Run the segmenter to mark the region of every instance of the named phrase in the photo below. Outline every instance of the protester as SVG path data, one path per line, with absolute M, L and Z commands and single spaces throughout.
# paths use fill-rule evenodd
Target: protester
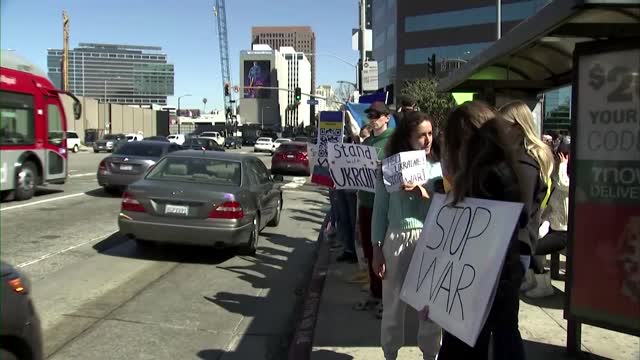
M 532 269 L 535 275 L 533 288 L 525 293 L 526 297 L 537 298 L 549 296 L 554 294 L 554 290 L 551 284 L 551 277 L 549 271 L 545 271 L 544 264 L 544 260 L 547 255 L 563 250 L 566 246 L 567 242 L 568 207 L 569 197 L 569 188 L 570 182 L 568 172 L 568 166 L 570 154 L 570 137 L 565 136 L 561 138 L 559 146 L 556 153 L 556 164 L 552 178 L 553 184 L 547 207 L 543 210 L 543 223 L 540 228 L 539 239 L 535 250 L 535 254 L 532 264 Z
M 383 304 L 381 331 L 381 342 L 385 359 L 396 359 L 399 350 L 404 344 L 405 315 L 408 305 L 400 299 L 400 294 L 406 274 L 430 204 L 429 193 L 434 193 L 433 182 L 442 176 L 440 164 L 436 163 L 431 166 L 428 176 L 432 181 L 425 187 L 414 184 L 404 186 L 404 190 L 388 193 L 380 175 L 377 180 L 372 225 L 373 257 L 373 269 L 382 280 Z M 433 135 L 431 120 L 424 113 L 414 112 L 407 115 L 397 126 L 386 147 L 386 157 L 406 151 L 424 150 L 429 158 Z M 441 328 L 429 319 L 420 319 L 417 341 L 425 359 L 435 359 L 438 351 L 441 334 Z
M 357 193 L 353 190 L 339 189 L 335 191 L 337 209 L 339 222 L 338 225 L 340 241 L 343 246 L 343 253 L 335 259 L 339 262 L 357 263 L 358 259 L 356 252 L 355 235 L 357 203 Z M 351 143 L 351 137 L 345 136 L 343 143 Z
M 514 145 L 518 169 L 520 185 L 524 201 L 525 211 L 529 216 L 527 227 L 519 230 L 518 237 L 520 244 L 521 261 L 526 272 L 525 280 L 521 286 L 521 291 L 525 291 L 535 285 L 533 272 L 528 270 L 532 256 L 537 242 L 542 212 L 542 203 L 551 184 L 550 179 L 553 168 L 553 156 L 548 145 L 541 140 L 535 129 L 533 114 L 527 105 L 521 101 L 515 101 L 500 107 L 500 112 L 507 123 L 507 135 Z
M 473 101 L 458 106 L 449 116 L 444 129 L 444 158 L 448 172 L 453 180 L 452 197 L 454 203 L 462 202 L 465 197 L 514 202 L 523 202 L 518 179 L 518 168 L 511 144 L 506 138 L 504 120 L 500 121 L 500 115 L 483 102 Z M 518 239 L 518 229 L 515 229 L 505 256 L 494 299 L 490 306 L 489 315 L 480 333 L 475 346 L 471 347 L 448 332 L 444 333 L 438 360 L 463 359 L 488 359 L 489 343 L 492 333 L 500 332 L 500 336 L 494 337 L 492 352 L 495 359 L 524 360 L 524 349 L 518 326 L 519 288 L 525 271 L 520 262 L 520 247 Z M 518 226 L 523 227 L 527 226 L 528 215 L 523 211 Z
M 372 266 L 373 256 L 373 252 L 371 240 L 371 223 L 375 194 L 364 191 L 358 191 L 358 210 L 359 226 L 361 243 L 365 257 L 367 258 L 369 275 L 369 296 L 365 299 L 357 303 L 354 307 L 355 310 L 369 310 L 377 308 L 381 310 L 382 286 L 381 280 L 374 272 Z M 376 149 L 378 160 L 384 159 L 384 148 L 393 131 L 387 127 L 390 119 L 390 112 L 384 103 L 379 101 L 371 104 L 366 111 L 371 129 L 371 134 L 362 144 L 372 146 Z
M 398 101 L 400 106 L 394 115 L 395 120 L 397 125 L 402 122 L 406 115 L 412 112 L 416 111 L 417 103 L 415 99 L 409 96 L 405 95 L 399 97 Z

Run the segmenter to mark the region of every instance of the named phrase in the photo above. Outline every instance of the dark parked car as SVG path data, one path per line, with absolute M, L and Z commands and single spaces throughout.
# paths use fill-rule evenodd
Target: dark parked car
M 93 150 L 96 154 L 101 151 L 112 152 L 116 146 L 117 147 L 118 143 L 127 141 L 126 135 L 122 134 L 107 134 L 101 139 L 94 142 L 93 146 Z
M 43 360 L 42 332 L 40 321 L 30 296 L 30 284 L 27 278 L 7 263 L 1 262 L 1 268 L 2 284 L 0 288 L 0 295 L 2 299 L 1 308 L 0 359 L 5 360 L 25 359 L 34 360 Z
M 309 165 L 308 152 L 306 143 L 296 142 L 287 142 L 280 145 L 272 157 L 272 165 L 271 170 L 273 174 L 286 175 L 310 176 Z
M 275 226 L 279 224 L 283 202 L 280 185 L 281 177 L 272 177 L 263 162 L 254 156 L 210 151 L 184 150 L 167 155 L 141 180 L 131 185 L 124 194 L 118 223 L 121 233 L 136 240 L 140 245 L 146 242 L 162 242 L 219 247 L 240 247 L 244 253 L 254 254 L 259 243 L 259 233 L 266 226 Z
M 238 137 L 226 137 L 225 140 L 224 147 L 229 149 L 231 148 L 236 149 L 240 149 L 242 146 L 242 139 Z
M 191 138 L 186 140 L 182 145 L 182 149 L 188 150 L 189 149 L 197 150 L 220 151 L 226 151 L 222 146 L 218 144 L 216 140 L 209 138 Z
M 104 187 L 107 192 L 115 193 L 121 191 L 128 185 L 141 178 L 150 166 L 154 164 L 168 153 L 176 151 L 181 149 L 180 145 L 172 143 L 156 141 L 141 141 L 137 142 L 126 142 L 116 148 L 112 154 L 101 161 L 97 173 L 97 177 L 99 185 Z
M 298 136 L 300 137 L 295 137 L 293 141 L 297 142 L 308 143 L 310 142 L 308 137 L 302 137 Z
M 168 138 L 163 136 L 152 136 L 142 139 L 144 140 L 155 141 L 170 142 Z

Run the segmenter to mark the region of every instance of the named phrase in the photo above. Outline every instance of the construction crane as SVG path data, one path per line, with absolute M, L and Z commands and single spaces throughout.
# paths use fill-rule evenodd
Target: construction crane
M 227 31 L 226 10 L 225 0 L 216 0 L 216 4 L 213 9 L 213 13 L 217 20 L 218 34 L 220 53 L 220 58 L 222 78 L 224 107 L 228 120 L 232 112 L 231 111 L 231 87 L 232 89 L 229 62 L 229 55 Z

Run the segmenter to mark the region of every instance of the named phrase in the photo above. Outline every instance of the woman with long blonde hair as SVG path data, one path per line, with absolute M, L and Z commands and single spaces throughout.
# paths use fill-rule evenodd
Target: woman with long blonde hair
M 526 271 L 525 278 L 521 287 L 522 292 L 532 288 L 537 281 L 536 276 L 529 268 L 531 256 L 535 254 L 536 243 L 538 239 L 539 229 L 541 223 L 542 203 L 547 194 L 551 184 L 550 180 L 554 165 L 554 157 L 548 145 L 543 142 L 535 129 L 533 114 L 526 103 L 519 101 L 515 101 L 502 106 L 499 111 L 507 125 L 507 132 L 513 144 L 520 176 L 520 185 L 529 219 L 527 227 L 520 230 L 518 235 L 521 245 L 521 258 Z

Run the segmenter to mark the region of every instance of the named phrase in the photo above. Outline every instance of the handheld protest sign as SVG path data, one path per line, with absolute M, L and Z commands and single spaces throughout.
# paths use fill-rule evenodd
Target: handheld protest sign
M 432 165 L 427 162 L 425 150 L 416 150 L 395 154 L 386 158 L 382 162 L 382 171 L 384 184 L 388 192 L 394 192 L 399 190 L 403 184 L 412 183 L 419 185 L 424 185 L 429 180 L 428 175 L 428 167 Z
M 435 194 L 433 198 L 401 291 L 401 299 L 419 311 L 429 305 L 429 317 L 444 329 L 470 346 L 474 345 L 490 311 L 497 283 L 506 253 L 524 204 L 471 198 L 467 198 L 455 205 L 450 205 L 450 199 L 441 194 Z
M 377 165 L 377 156 L 376 149 L 370 146 L 355 144 L 339 144 L 335 143 L 328 146 L 328 157 L 331 176 L 335 185 L 336 189 L 359 190 L 370 192 L 375 192 L 376 175 Z

